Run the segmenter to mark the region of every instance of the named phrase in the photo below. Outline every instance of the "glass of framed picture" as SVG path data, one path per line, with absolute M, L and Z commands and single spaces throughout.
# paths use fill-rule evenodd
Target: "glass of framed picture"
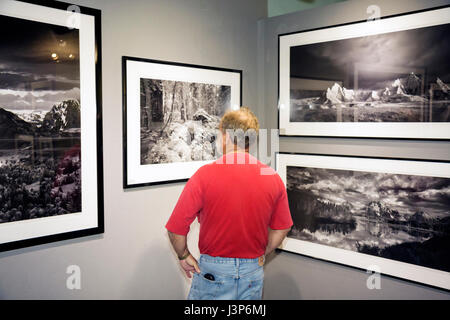
M 279 35 L 279 128 L 281 136 L 317 136 L 446 140 L 450 139 L 450 64 L 449 60 L 450 24 L 450 6 L 388 17 L 372 21 L 363 21 Z
M 242 99 L 242 71 L 229 69 L 130 57 L 123 57 L 123 115 L 124 173 L 123 187 L 128 188 L 172 182 L 186 181 L 199 167 L 216 159 L 218 154 L 215 140 L 221 116 L 228 110 L 240 108 Z
M 0 54 L 0 250 L 7 250 L 100 233 L 104 232 L 103 215 L 103 183 L 101 85 L 101 11 L 52 1 L 1 1 L 0 12 L 0 24 L 3 30 Z
M 448 246 L 450 239 L 450 162 L 327 155 L 279 153 L 276 158 L 277 171 L 286 185 L 290 209 L 294 224 L 282 248 L 284 250 L 365 270 L 369 270 L 439 288 L 450 289 L 450 263 Z

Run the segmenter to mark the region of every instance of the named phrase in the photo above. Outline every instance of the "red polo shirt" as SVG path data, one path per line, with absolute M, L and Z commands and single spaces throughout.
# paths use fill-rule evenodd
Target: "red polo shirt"
M 263 164 L 249 154 L 235 153 L 221 158 L 213 163 L 203 166 L 190 178 L 185 187 L 166 226 L 170 232 L 181 235 L 187 235 L 191 223 L 197 217 L 200 224 L 199 247 L 201 254 L 207 254 L 213 256 L 239 258 L 256 258 L 264 254 L 268 241 L 268 228 L 275 229 L 289 229 L 293 224 L 288 203 L 286 189 L 279 175 L 271 168 Z

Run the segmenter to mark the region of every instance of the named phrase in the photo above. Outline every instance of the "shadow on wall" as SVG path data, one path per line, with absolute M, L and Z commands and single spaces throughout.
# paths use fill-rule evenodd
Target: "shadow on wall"
M 263 300 L 286 300 L 286 297 L 291 297 L 291 299 L 297 300 L 302 299 L 301 293 L 297 285 L 294 277 L 288 273 L 280 272 L 279 271 L 274 273 L 270 272 L 271 264 L 272 260 L 276 259 L 279 254 L 278 252 L 269 256 L 266 262 L 265 269 L 265 279 L 263 295 Z M 278 290 L 274 290 L 274 288 L 279 288 L 283 291 Z M 270 291 L 267 289 L 270 288 Z
M 130 276 L 127 286 L 121 299 L 147 299 L 158 300 L 162 299 L 175 300 L 182 300 L 186 299 L 187 293 L 186 288 L 190 286 L 190 281 L 182 273 L 173 251 L 160 246 L 155 245 L 149 247 L 140 258 L 136 264 L 134 272 Z

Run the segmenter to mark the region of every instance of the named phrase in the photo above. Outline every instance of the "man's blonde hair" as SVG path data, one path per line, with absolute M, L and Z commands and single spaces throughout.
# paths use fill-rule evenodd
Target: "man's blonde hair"
M 248 149 L 250 144 L 254 142 L 258 133 L 259 129 L 259 122 L 257 118 L 253 112 L 247 107 L 242 107 L 237 110 L 232 110 L 225 113 L 220 121 L 219 128 L 223 135 L 231 130 L 234 134 L 233 135 L 232 140 L 235 145 L 244 145 L 245 141 L 245 148 Z

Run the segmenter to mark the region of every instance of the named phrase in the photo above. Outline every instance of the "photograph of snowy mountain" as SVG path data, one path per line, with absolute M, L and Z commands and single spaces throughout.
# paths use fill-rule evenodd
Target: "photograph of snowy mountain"
M 450 178 L 410 175 L 379 173 L 359 171 L 287 166 L 287 187 L 289 203 L 294 225 L 288 237 L 333 247 L 450 272 L 450 253 L 448 244 L 450 243 Z
M 189 82 L 162 80 L 141 78 L 140 82 L 141 100 L 140 112 L 141 118 L 141 165 L 152 164 L 207 160 L 212 160 L 216 158 L 215 137 L 221 117 L 231 106 L 231 87 L 227 86 Z
M 402 123 L 419 122 L 450 122 L 450 36 L 450 23 L 421 28 L 380 34 L 290 47 L 290 72 L 291 82 L 297 78 L 316 79 L 331 82 L 329 86 L 320 90 L 312 90 L 295 86 L 290 88 L 289 122 L 398 122 Z
M 65 27 L 0 15 L 0 26 L 3 31 L 0 49 L 0 223 L 9 223 L 17 221 L 81 212 L 81 160 L 80 137 L 80 86 L 79 31 Z

